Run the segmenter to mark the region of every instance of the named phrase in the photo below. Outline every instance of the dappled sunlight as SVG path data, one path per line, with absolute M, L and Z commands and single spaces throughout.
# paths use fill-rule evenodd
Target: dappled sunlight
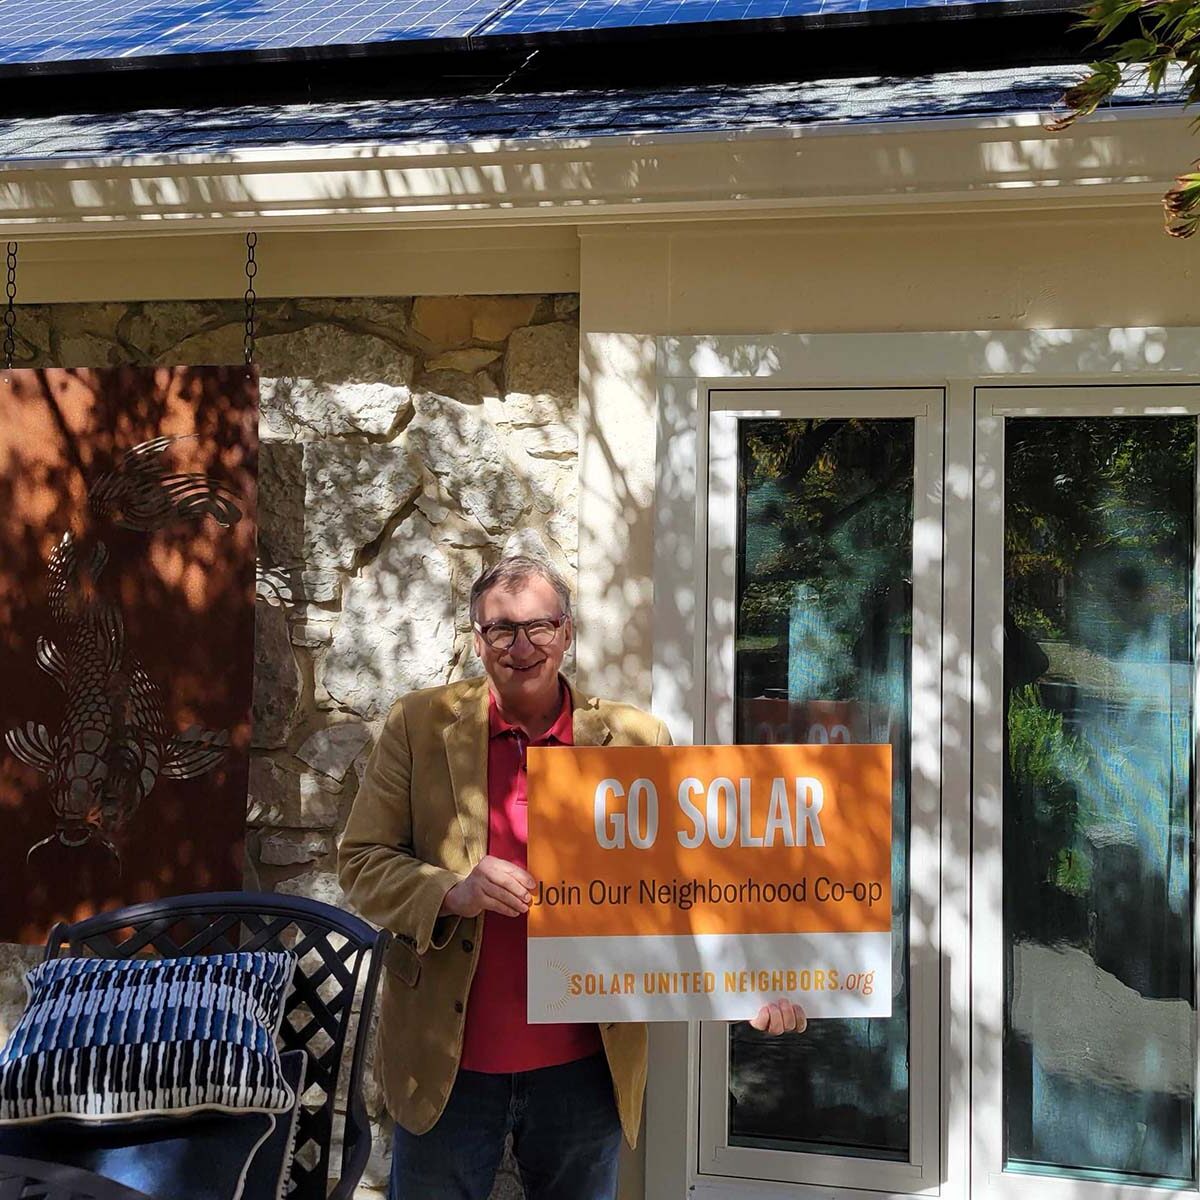
M 654 509 L 653 446 L 639 436 L 639 421 L 626 419 L 629 404 L 643 404 L 653 391 L 654 351 L 644 338 L 581 339 L 580 386 L 586 407 L 582 411 L 579 520 L 580 524 L 580 621 L 589 632 L 579 649 L 581 680 L 586 690 L 649 706 L 651 685 L 649 646 L 653 628 L 652 590 L 646 563 L 641 562 Z

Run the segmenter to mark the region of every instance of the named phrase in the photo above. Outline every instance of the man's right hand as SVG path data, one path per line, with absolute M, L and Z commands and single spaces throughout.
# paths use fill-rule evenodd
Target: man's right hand
M 536 882 L 530 874 L 518 866 L 498 857 L 486 855 L 469 875 L 449 890 L 443 899 L 439 915 L 454 915 L 466 918 L 475 917 L 486 911 L 512 917 L 520 916 L 528 911 Z

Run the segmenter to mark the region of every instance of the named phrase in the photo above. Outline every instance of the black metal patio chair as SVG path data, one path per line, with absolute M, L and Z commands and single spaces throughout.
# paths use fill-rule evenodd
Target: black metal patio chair
M 303 1049 L 307 1055 L 305 1090 L 299 1115 L 289 1200 L 327 1200 L 350 1200 L 365 1168 L 371 1149 L 371 1128 L 362 1097 L 361 1077 L 373 1006 L 389 934 L 336 907 L 303 898 L 271 893 L 231 892 L 172 897 L 106 912 L 77 923 L 56 925 L 48 935 L 46 959 L 67 955 L 124 958 L 151 955 L 168 957 L 264 950 L 290 950 L 298 963 L 279 1034 L 280 1050 Z M 332 1191 L 328 1191 L 336 1093 L 360 983 L 361 997 L 351 1052 L 340 1174 Z

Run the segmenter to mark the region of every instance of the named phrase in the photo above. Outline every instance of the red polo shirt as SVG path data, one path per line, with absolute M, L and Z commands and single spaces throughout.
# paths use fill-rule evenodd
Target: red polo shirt
M 596 1024 L 530 1025 L 527 1021 L 527 916 L 509 917 L 490 912 L 484 914 L 478 963 L 468 1001 L 461 1068 L 488 1073 L 514 1073 L 571 1062 L 595 1054 L 603 1048 Z M 527 784 L 525 752 L 528 745 L 573 745 L 571 694 L 564 688 L 562 710 L 553 726 L 532 744 L 524 731 L 503 720 L 492 697 L 489 701 L 489 744 L 487 769 L 489 812 L 488 854 L 527 867 Z

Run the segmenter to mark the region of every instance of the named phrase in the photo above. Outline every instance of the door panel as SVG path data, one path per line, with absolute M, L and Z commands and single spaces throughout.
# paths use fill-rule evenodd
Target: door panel
M 708 737 L 711 742 L 887 742 L 893 745 L 893 1016 L 886 1020 L 815 1021 L 804 1037 L 773 1039 L 737 1024 L 720 1040 L 706 1033 L 705 1050 L 723 1061 L 702 1079 L 702 1119 L 711 1124 L 723 1107 L 722 1154 L 787 1177 L 850 1183 L 877 1173 L 884 1162 L 908 1189 L 936 1159 L 928 1142 L 934 1122 L 921 1123 L 937 1075 L 913 1064 L 925 1047 L 910 1018 L 914 999 L 911 934 L 916 923 L 923 962 L 936 932 L 936 896 L 922 890 L 917 912 L 912 903 L 910 860 L 914 789 L 923 793 L 918 823 L 926 835 L 936 815 L 936 723 L 940 574 L 940 517 L 929 479 L 939 477 L 941 393 L 903 391 L 892 393 L 767 393 L 770 408 L 753 409 L 746 393 L 727 394 L 738 409 L 715 410 L 710 433 L 710 628 Z M 922 696 L 923 771 L 913 780 L 914 694 Z
M 1077 1180 L 1108 1181 L 1127 1194 L 1145 1186 L 1195 1187 L 1195 1039 L 1194 893 L 1196 388 L 980 389 L 978 410 L 976 795 L 976 929 L 994 932 L 975 939 L 976 999 L 977 1158 L 1002 1190 L 1063 1193 Z

